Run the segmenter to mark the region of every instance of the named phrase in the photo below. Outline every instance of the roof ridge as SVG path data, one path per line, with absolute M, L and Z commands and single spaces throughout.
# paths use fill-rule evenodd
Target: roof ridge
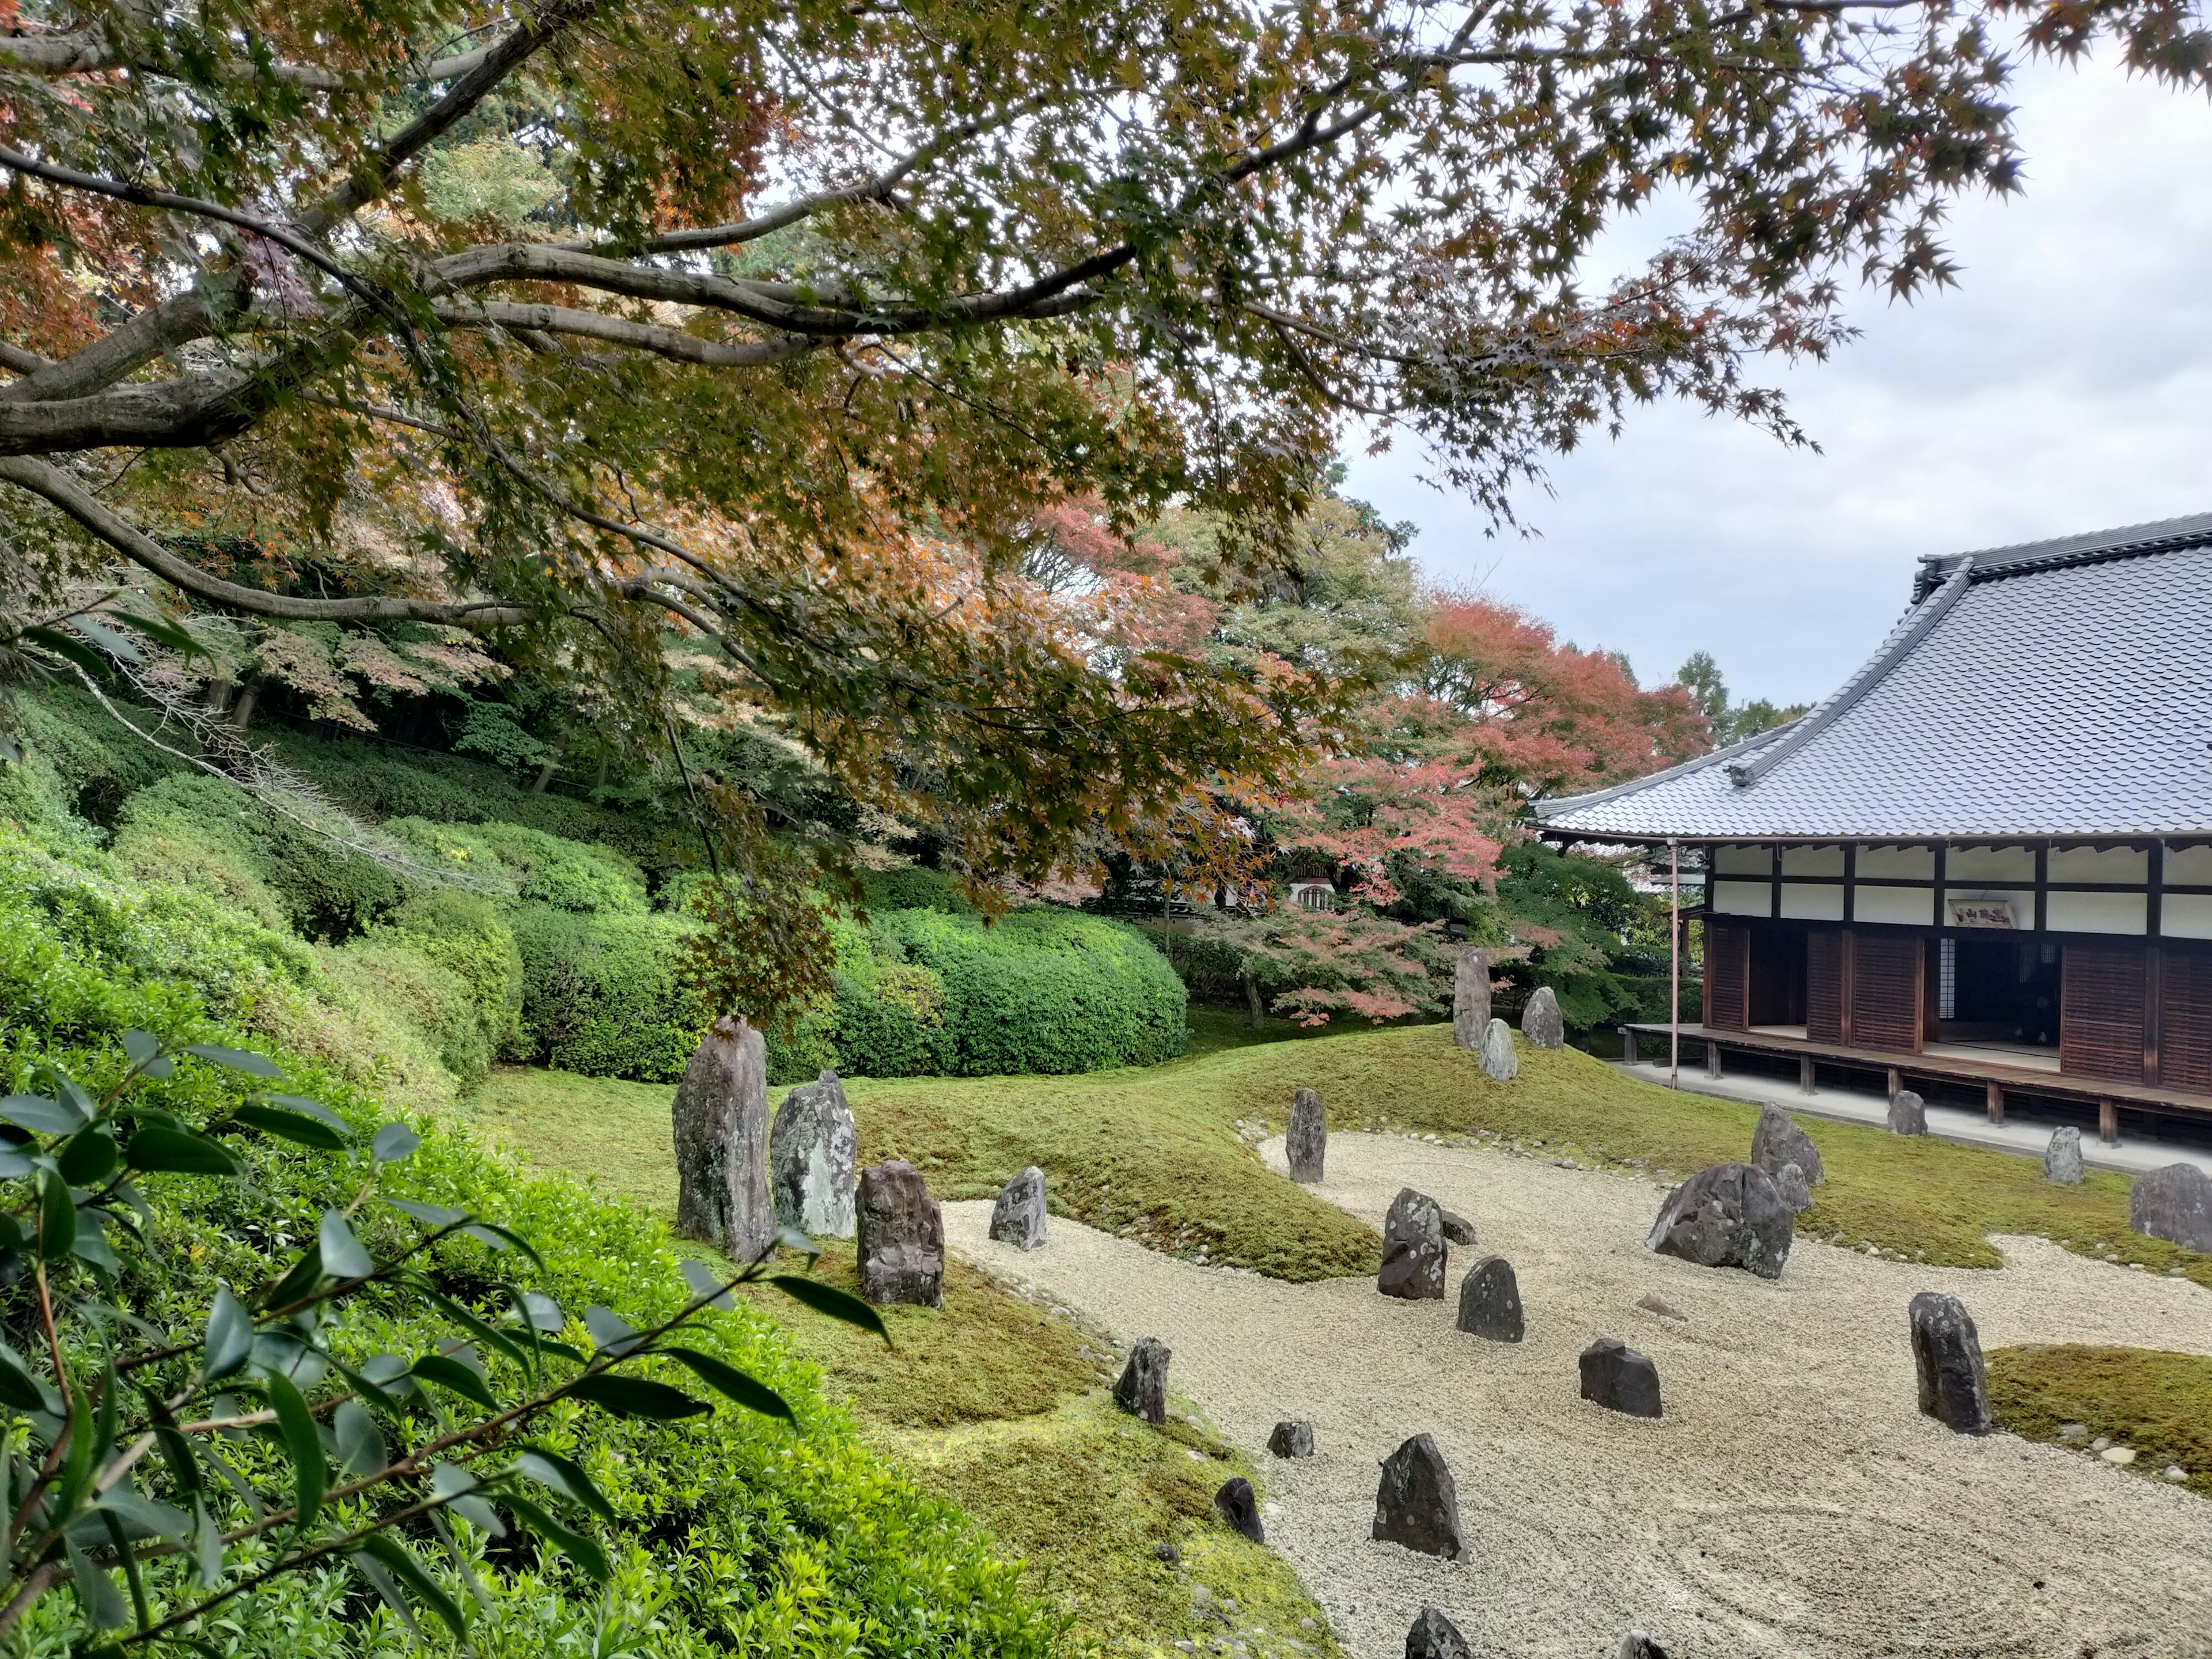
M 2046 570 L 2184 550 L 2212 543 L 2212 512 L 1957 554 L 1923 556 L 1912 596 L 1917 603 L 1960 568 L 1971 564 L 1977 582 Z
M 1674 777 L 1687 775 L 1724 763 L 1745 752 L 1777 741 L 1795 729 L 1806 717 L 1801 716 L 1728 745 L 1656 772 L 1577 795 L 1538 799 L 1531 803 L 1540 818 L 1550 813 L 1598 805 Z

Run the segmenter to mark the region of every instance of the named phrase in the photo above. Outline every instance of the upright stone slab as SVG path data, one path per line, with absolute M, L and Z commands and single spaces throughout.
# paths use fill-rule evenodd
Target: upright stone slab
M 1441 1212 L 1434 1200 L 1407 1188 L 1397 1195 L 1388 1212 L 1383 1230 L 1383 1254 L 1376 1286 L 1382 1294 L 1404 1299 L 1442 1299 L 1447 1254 L 1442 1227 Z
M 988 1228 L 989 1237 L 1027 1251 L 1043 1247 L 1047 1239 L 1047 1194 L 1045 1176 L 1039 1166 L 1028 1166 L 1010 1179 L 998 1197 Z
M 1984 1361 L 1974 1322 L 1957 1298 L 1945 1292 L 1924 1291 L 1914 1296 L 1909 1309 L 1911 1338 L 1916 1364 L 1919 1409 L 1956 1431 L 1979 1435 L 1991 1427 Z
M 1254 1543 L 1265 1543 L 1265 1534 L 1256 1496 L 1249 1480 L 1242 1477 L 1233 1477 L 1218 1488 L 1212 1501 L 1217 1513 L 1226 1524 Z
M 2164 1239 L 2191 1250 L 2212 1253 L 2212 1177 L 2194 1164 L 2178 1163 L 2135 1177 L 2130 1194 L 2130 1227 L 2136 1232 Z
M 1301 1419 L 1283 1420 L 1276 1424 L 1268 1441 L 1268 1449 L 1275 1456 L 1289 1459 L 1310 1457 L 1315 1454 L 1314 1431 L 1310 1422 Z
M 1734 1164 L 1711 1166 L 1670 1193 L 1647 1239 L 1647 1248 L 1705 1267 L 1738 1267 L 1762 1277 L 1778 1279 L 1794 1239 L 1794 1218 L 1772 1180 L 1756 1166 Z
M 1454 1212 L 1443 1209 L 1440 1212 L 1443 1232 L 1449 1243 L 1473 1247 L 1480 1242 L 1473 1222 Z
M 1551 987 L 1540 987 L 1532 994 L 1524 1008 L 1521 1022 L 1521 1030 L 1534 1048 L 1550 1050 L 1562 1049 L 1565 1042 L 1563 1016 L 1554 993 Z
M 1462 1279 L 1456 1322 L 1460 1331 L 1495 1341 L 1518 1342 L 1523 1339 L 1525 1326 L 1516 1277 L 1509 1261 L 1495 1255 L 1477 1261 Z
M 1761 1107 L 1748 1161 L 1773 1176 L 1787 1164 L 1796 1163 L 1808 1185 L 1822 1185 L 1826 1177 L 1820 1154 L 1808 1136 L 1788 1113 L 1769 1103 Z
M 1285 1154 L 1292 1180 L 1313 1185 L 1323 1180 L 1327 1139 L 1326 1115 L 1321 1097 L 1316 1090 L 1303 1086 L 1295 1091 L 1286 1128 Z
M 676 1228 L 678 1236 L 706 1242 L 741 1264 L 758 1259 L 770 1249 L 776 1237 L 776 1217 L 768 1180 L 769 1120 L 763 1038 L 741 1018 L 725 1017 L 714 1022 L 694 1053 L 678 1086 L 672 1105 L 673 1142 L 680 1187 Z
M 1614 1659 L 1670 1659 L 1668 1650 L 1656 1640 L 1640 1630 L 1632 1630 L 1625 1633 L 1615 1652 Z
M 2082 1183 L 2084 1176 L 2081 1131 L 2074 1126 L 2063 1126 L 2053 1131 L 2044 1157 L 2043 1166 L 2045 1179 L 2057 1184 L 2076 1185 Z
M 928 1196 L 922 1174 L 904 1160 L 891 1158 L 861 1173 L 858 1188 L 857 1224 L 861 1290 L 866 1299 L 877 1304 L 943 1307 L 944 1237 L 940 1206 Z
M 1480 1049 L 1491 1016 L 1491 973 L 1486 954 L 1478 947 L 1468 947 L 1461 953 L 1455 964 L 1453 1036 L 1456 1045 L 1468 1049 Z
M 1773 1177 L 1778 1194 L 1794 1218 L 1812 1206 L 1813 1199 L 1803 1172 L 1795 1162 L 1785 1163 Z
M 1496 1080 L 1510 1080 L 1517 1076 L 1518 1060 L 1510 1030 L 1504 1020 L 1493 1018 L 1489 1021 L 1481 1042 L 1481 1065 L 1486 1074 Z
M 1409 1629 L 1406 1642 L 1406 1659 L 1471 1659 L 1471 1650 L 1457 1627 L 1435 1606 L 1425 1605 Z
M 1156 1338 L 1140 1339 L 1132 1349 L 1123 1372 L 1115 1385 L 1112 1395 L 1119 1407 L 1155 1425 L 1164 1423 L 1166 1418 L 1165 1386 L 1171 1352 Z
M 1887 1111 L 1887 1122 L 1892 1133 L 1906 1136 L 1924 1135 L 1928 1133 L 1924 1101 L 1917 1092 L 1901 1089 L 1891 1101 Z
M 825 1068 L 816 1083 L 792 1089 L 776 1113 L 769 1139 L 770 1183 L 777 1218 L 784 1224 L 815 1237 L 850 1237 L 855 1231 L 856 1134 L 854 1119 L 836 1073 Z
M 1456 1503 L 1455 1483 L 1431 1437 L 1425 1431 L 1407 1440 L 1382 1464 L 1371 1539 L 1395 1543 L 1414 1551 L 1454 1560 L 1464 1558 L 1467 1549 Z
M 1579 1358 L 1581 1396 L 1607 1409 L 1637 1417 L 1658 1419 L 1662 1414 L 1656 1365 L 1649 1358 L 1615 1338 L 1601 1337 L 1583 1352 Z

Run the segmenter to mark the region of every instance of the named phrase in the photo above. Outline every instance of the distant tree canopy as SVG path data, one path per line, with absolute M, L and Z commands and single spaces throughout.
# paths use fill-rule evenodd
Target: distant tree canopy
M 1812 704 L 1779 706 L 1764 698 L 1733 703 L 1717 665 L 1709 652 L 1695 652 L 1677 672 L 1676 682 L 1686 689 L 1709 724 L 1716 748 L 1737 743 L 1795 720 L 1808 712 Z
M 1186 0 L 1049 7 L 940 3 L 689 6 L 665 0 L 27 0 L 0 42 L 0 481 L 13 491 L 7 595 L 9 660 L 67 672 L 75 651 L 151 664 L 140 691 L 228 706 L 200 653 L 289 679 L 341 719 L 352 684 L 419 672 L 383 628 L 430 629 L 425 648 L 495 635 L 502 657 L 562 678 L 597 736 L 632 752 L 669 746 L 674 714 L 772 732 L 863 806 L 927 825 L 975 879 L 1042 878 L 1085 858 L 1085 837 L 1168 823 L 1212 792 L 1284 779 L 1351 701 L 1310 656 L 1182 651 L 1173 631 L 1105 607 L 1131 586 L 1050 584 L 1030 568 L 1072 502 L 1122 533 L 1179 504 L 1212 516 L 1212 561 L 1255 587 L 1285 578 L 1347 420 L 1422 440 L 1441 478 L 1500 514 L 1545 455 L 1665 394 L 1797 437 L 1779 400 L 1746 374 L 1758 353 L 1823 356 L 1844 336 L 1840 283 L 1856 276 L 1905 295 L 1953 276 L 1938 234 L 1949 199 L 2019 181 L 2008 81 L 2025 54 L 2074 57 L 2109 38 L 2132 70 L 2203 86 L 2212 47 L 2192 6 L 2160 0 L 1764 0 L 1724 10 L 1659 0 L 1451 7 L 1415 0 L 1271 9 Z M 793 899 L 811 880 L 740 778 L 685 782 L 729 885 L 717 923 L 820 988 L 823 921 Z M 1689 198 L 1692 228 L 1602 292 L 1577 273 L 1604 229 L 1667 188 Z M 126 564 L 143 605 L 67 587 Z M 770 972 L 746 994 L 773 1005 L 808 987 Z M 219 768 L 234 749 L 179 716 Z

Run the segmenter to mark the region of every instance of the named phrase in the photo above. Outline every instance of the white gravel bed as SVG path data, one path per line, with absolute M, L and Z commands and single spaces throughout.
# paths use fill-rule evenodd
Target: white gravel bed
M 1642 1244 L 1664 1189 L 1640 1179 L 1388 1136 L 1332 1134 L 1323 1195 L 1377 1225 L 1400 1187 L 1412 1185 L 1474 1222 L 1480 1246 L 1454 1249 L 1445 1302 L 1405 1303 L 1381 1297 L 1365 1278 L 1292 1286 L 1238 1270 L 1195 1267 L 1055 1216 L 1046 1247 L 1027 1255 L 987 1239 L 988 1201 L 945 1206 L 951 1246 L 1000 1274 L 1032 1282 L 1128 1341 L 1153 1334 L 1173 1350 L 1169 1383 L 1264 1463 L 1270 1542 L 1298 1568 L 1355 1659 L 1401 1659 L 1407 1626 L 1425 1601 L 1444 1608 L 1480 1655 L 1606 1656 L 1627 1627 L 1644 1627 L 1678 1656 L 2161 1659 L 2212 1655 L 2212 1503 L 2151 1477 L 2006 1435 L 1958 1437 L 1917 1413 L 1905 1310 L 1917 1290 L 1948 1289 L 1963 1298 L 1987 1347 L 2034 1341 L 2114 1343 L 2212 1352 L 2212 1294 L 2187 1282 L 2092 1262 L 2036 1238 L 2003 1238 L 2004 1270 L 1929 1269 L 1801 1241 L 1778 1283 L 1653 1255 Z M 1431 1432 L 1454 1471 L 1471 1559 L 1448 1564 L 1369 1540 L 1378 1462 L 1408 1436 Z M 1577 1355 L 1598 1335 L 1616 1335 L 1653 1357 L 1662 1380 L 1664 1420 L 1630 1420 L 1579 1400 Z M 1458 1277 L 1476 1256 L 1496 1253 L 1514 1263 L 1530 1328 L 1519 1346 L 1487 1343 L 1453 1329 Z M 1271 1426 L 1286 1417 L 1314 1422 L 1318 1455 L 1294 1462 L 1265 1456 Z M 1635 1305 L 1654 1291 L 1688 1317 L 1670 1322 Z M 1279 1138 L 1261 1151 L 1282 1170 Z

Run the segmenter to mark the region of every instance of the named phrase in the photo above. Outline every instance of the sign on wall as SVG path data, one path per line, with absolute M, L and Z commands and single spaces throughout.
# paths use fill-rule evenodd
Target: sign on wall
M 1951 927 L 1960 928 L 1984 928 L 2014 930 L 2019 927 L 2016 908 L 2010 899 L 1949 896 L 1948 902 Z

